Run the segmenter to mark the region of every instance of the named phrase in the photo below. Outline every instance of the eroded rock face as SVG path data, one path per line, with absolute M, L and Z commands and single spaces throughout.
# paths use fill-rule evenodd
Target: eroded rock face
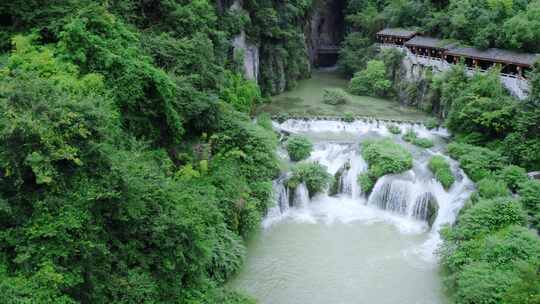
M 237 56 L 242 56 L 243 60 L 243 68 L 244 74 L 246 78 L 251 80 L 258 81 L 259 75 L 260 61 L 259 46 L 249 43 L 247 40 L 246 34 L 243 29 L 240 34 L 234 38 L 232 43 L 234 52 Z M 235 0 L 229 9 L 234 10 L 242 10 L 242 2 L 239 0 Z
M 246 78 L 252 80 L 257 81 L 259 76 L 259 64 L 260 66 L 259 46 L 248 43 L 246 39 L 246 34 L 244 30 L 240 34 L 233 39 L 233 46 L 235 54 L 237 54 L 243 57 L 243 66 L 244 74 Z

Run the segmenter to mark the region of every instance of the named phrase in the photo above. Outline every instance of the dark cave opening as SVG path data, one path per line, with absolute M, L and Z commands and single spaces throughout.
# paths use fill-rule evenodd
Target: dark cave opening
M 312 25 L 313 36 L 312 38 L 314 49 L 313 63 L 315 67 L 325 67 L 334 66 L 337 62 L 339 55 L 339 50 L 345 36 L 345 18 L 346 0 L 327 0 L 322 5 L 313 18 Z
M 332 53 L 318 54 L 316 63 L 315 64 L 316 67 L 332 67 L 336 65 L 338 61 L 339 57 L 339 55 L 336 51 L 336 53 Z
M 8 27 L 13 25 L 14 24 L 14 20 L 12 16 L 8 14 L 2 13 L 0 13 L 0 26 L 4 27 Z

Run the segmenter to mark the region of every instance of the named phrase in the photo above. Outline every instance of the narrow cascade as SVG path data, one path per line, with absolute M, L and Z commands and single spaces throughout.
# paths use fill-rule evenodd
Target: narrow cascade
M 373 191 L 368 200 L 368 204 L 376 206 L 381 209 L 386 210 L 400 214 L 407 214 L 410 192 L 409 191 L 412 183 L 407 181 L 399 180 L 392 180 L 387 177 L 383 177 L 378 181 L 373 190 Z
M 431 224 L 433 221 L 433 217 L 434 213 L 436 213 L 438 205 L 434 196 L 431 192 L 425 192 L 417 197 L 412 210 L 412 217 L 416 218 L 416 219 L 428 221 Z
M 296 207 L 302 208 L 307 206 L 309 202 L 309 193 L 305 183 L 300 183 L 295 190 L 293 204 Z
M 339 182 L 340 187 L 339 192 L 350 195 L 354 199 L 359 198 L 361 193 L 361 189 L 357 181 L 357 178 L 359 174 L 367 169 L 367 164 L 360 155 L 353 154 L 350 160 L 348 168 L 346 168 L 341 175 Z
M 277 180 L 274 185 L 274 193 L 277 205 L 278 206 L 281 213 L 284 213 L 289 210 L 289 194 L 288 187 L 284 184 L 285 180 L 284 178 Z

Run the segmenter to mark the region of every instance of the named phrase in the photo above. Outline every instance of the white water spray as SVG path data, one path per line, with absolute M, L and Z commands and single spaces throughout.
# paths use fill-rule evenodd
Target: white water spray
M 383 123 L 373 121 L 369 122 L 359 121 L 348 123 L 340 121 L 288 120 L 281 124 L 274 123 L 276 129 L 290 133 L 300 133 L 317 137 L 326 133 L 324 140 L 316 144 L 308 161 L 316 161 L 327 167 L 329 173 L 333 175 L 340 171 L 337 197 L 331 197 L 326 193 L 320 194 L 310 200 L 310 195 L 305 184 L 300 184 L 293 192 L 285 186 L 283 179 L 274 183 L 276 195 L 276 207 L 269 212 L 265 221 L 265 226 L 285 218 L 306 222 L 322 221 L 329 223 L 336 221 L 346 222 L 353 221 L 362 221 L 369 224 L 382 221 L 392 223 L 403 233 L 428 233 L 427 241 L 419 248 L 411 250 L 427 259 L 434 259 L 434 252 L 441 241 L 439 231 L 443 225 L 453 223 L 460 209 L 474 188 L 473 184 L 457 166 L 455 161 L 450 160 L 455 170 L 455 175 L 459 177 L 449 191 L 445 190 L 426 168 L 428 158 L 431 152 L 413 153 L 415 165 L 412 169 L 402 174 L 384 176 L 378 180 L 369 197 L 364 196 L 357 181 L 358 174 L 366 171 L 368 166 L 361 156 L 358 142 L 365 136 L 392 136 Z M 402 124 L 398 126 L 404 131 L 411 128 L 421 136 L 434 139 L 439 139 L 449 134 L 443 129 L 429 131 L 419 124 Z M 340 142 L 330 142 L 327 138 L 333 138 L 333 133 L 339 138 Z M 292 196 L 292 207 L 288 209 Z

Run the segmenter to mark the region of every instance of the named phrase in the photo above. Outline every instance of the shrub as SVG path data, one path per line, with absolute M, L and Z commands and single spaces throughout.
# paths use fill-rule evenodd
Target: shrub
M 401 137 L 404 141 L 412 143 L 414 145 L 424 148 L 429 148 L 433 147 L 433 143 L 430 139 L 418 137 L 416 132 L 414 130 L 410 129 Z
M 362 192 L 367 194 L 371 192 L 375 184 L 374 180 L 372 179 L 371 178 L 367 172 L 365 172 L 358 175 L 357 181 L 361 188 Z
M 491 199 L 492 198 L 508 196 L 510 192 L 505 182 L 501 180 L 490 178 L 484 178 L 477 183 L 478 188 L 478 192 L 481 198 Z
M 298 161 L 303 160 L 309 157 L 310 153 L 312 152 L 313 146 L 310 140 L 303 136 L 295 135 L 290 137 L 287 141 L 286 146 L 287 150 L 292 161 Z
M 456 303 L 503 303 L 500 298 L 510 296 L 509 291 L 523 288 L 529 285 L 523 279 L 531 269 L 536 269 L 539 263 L 538 256 L 540 249 L 540 240 L 535 233 L 524 227 L 513 225 L 493 233 L 476 238 L 461 243 L 451 251 L 450 255 L 443 257 L 443 264 L 451 282 L 455 280 L 456 288 Z M 526 303 L 517 301 L 516 303 Z
M 518 280 L 511 270 L 495 269 L 489 263 L 474 263 L 466 266 L 457 276 L 457 282 L 456 303 L 463 304 L 482 304 L 501 303 L 501 298 L 505 290 L 506 290 Z
M 431 130 L 436 128 L 439 127 L 440 123 L 439 122 L 436 118 L 429 118 L 424 122 L 424 126 L 428 129 Z
M 412 143 L 417 137 L 417 134 L 414 130 L 410 129 L 405 132 L 405 133 L 402 137 L 402 138 L 404 141 Z
M 339 105 L 347 103 L 349 100 L 349 98 L 347 94 L 344 90 L 340 89 L 325 89 L 323 95 L 323 102 L 330 105 Z
M 264 113 L 259 114 L 257 117 L 257 124 L 262 127 L 268 130 L 273 130 L 273 127 L 271 118 L 269 113 L 264 112 Z
M 343 120 L 346 122 L 354 122 L 355 118 L 354 120 L 354 114 L 352 112 L 348 111 L 344 112 Z
M 430 169 L 435 176 L 438 181 L 442 184 L 445 189 L 449 189 L 455 181 L 455 178 L 453 174 L 450 166 L 446 159 L 442 156 L 433 156 L 430 160 L 428 165 Z
M 366 69 L 356 73 L 350 82 L 349 87 L 351 93 L 357 95 L 365 95 L 382 97 L 387 95 L 391 87 L 391 81 L 387 79 L 385 66 L 383 62 L 378 60 L 372 60 L 367 63 Z
M 292 175 L 287 184 L 290 188 L 295 189 L 300 183 L 305 183 L 308 189 L 310 197 L 318 193 L 323 191 L 328 186 L 332 179 L 332 177 L 327 171 L 326 167 L 318 163 L 305 162 L 307 163 L 300 163 L 292 169 Z
M 532 227 L 538 230 L 540 227 L 540 181 L 534 180 L 528 180 L 528 181 L 521 183 L 519 187 L 518 193 L 520 197 L 519 201 L 520 200 L 527 212 L 529 216 Z
M 400 130 L 399 126 L 395 125 L 391 124 L 393 125 L 388 125 L 386 126 L 389 132 L 393 134 L 397 134 L 396 135 L 401 133 L 401 128 Z
M 434 146 L 432 140 L 425 138 L 415 138 L 412 143 L 417 146 L 424 148 L 430 148 Z
M 443 235 L 446 240 L 453 241 L 463 241 L 482 236 L 506 227 L 512 225 L 522 225 L 526 223 L 526 217 L 520 203 L 510 197 L 501 197 L 493 199 L 480 199 L 477 203 L 466 209 L 460 217 L 458 224 L 453 228 L 444 231 Z M 449 242 L 446 246 L 452 246 Z
M 232 105 L 237 111 L 249 113 L 256 104 L 262 103 L 262 99 L 260 89 L 256 82 L 244 79 L 242 75 L 227 71 L 225 74 L 224 83 L 221 89 L 220 96 L 223 101 Z
M 477 182 L 484 178 L 492 175 L 492 173 L 502 169 L 507 163 L 506 158 L 496 151 L 490 149 L 462 143 L 453 142 L 448 145 L 448 151 L 451 157 L 459 160 L 461 168 L 463 169 L 472 180 Z
M 518 166 L 510 165 L 505 167 L 498 173 L 498 177 L 505 181 L 508 187 L 511 191 L 516 192 L 520 183 L 527 182 L 528 178 L 526 170 Z
M 378 178 L 386 174 L 399 173 L 403 172 L 412 168 L 412 155 L 405 148 L 389 139 L 381 139 L 379 140 L 367 140 L 362 143 L 362 155 L 369 165 L 369 172 L 372 177 Z
M 412 168 L 412 154 L 403 147 L 389 139 L 381 139 L 377 140 L 367 140 L 362 143 L 362 156 L 369 163 L 369 168 L 367 172 L 362 174 L 358 177 L 358 182 L 365 193 L 369 193 L 372 189 L 378 178 L 386 174 L 400 173 Z

